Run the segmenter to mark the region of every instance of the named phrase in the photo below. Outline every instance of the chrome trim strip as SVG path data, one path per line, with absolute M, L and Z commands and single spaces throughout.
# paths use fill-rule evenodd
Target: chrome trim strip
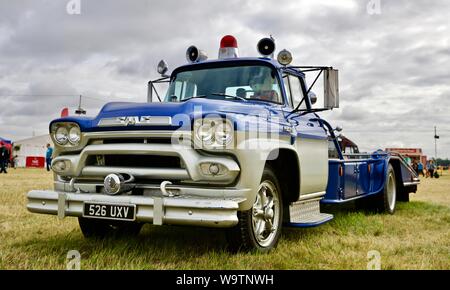
M 326 192 L 324 191 L 320 191 L 322 192 L 318 192 L 302 195 L 301 195 L 298 201 L 302 201 L 318 198 L 324 196 Z
M 192 133 L 191 131 L 183 130 L 176 130 L 172 131 L 168 130 L 160 130 L 156 131 L 146 130 L 134 130 L 124 131 L 120 130 L 118 131 L 107 131 L 85 132 L 81 132 L 81 137 L 80 144 L 76 146 L 55 146 L 55 156 L 59 156 L 61 152 L 68 152 L 79 151 L 89 144 L 92 140 L 99 139 L 101 140 L 115 138 L 119 139 L 126 138 L 176 138 L 178 142 L 178 138 L 183 137 L 184 140 L 190 140 Z
M 100 119 L 97 125 L 99 127 L 106 127 L 127 126 L 172 126 L 172 118 L 169 116 L 140 116 L 142 117 L 136 116 L 121 116 L 123 117 L 118 117 L 104 118 Z
M 88 132 L 84 133 L 83 137 L 85 137 L 89 139 L 93 139 L 118 138 L 143 137 L 170 137 L 175 136 L 186 135 L 191 136 L 191 131 L 179 130 L 172 131 L 168 130 L 155 131 L 147 130 L 143 130 L 141 131 L 108 131 L 92 132 Z
M 164 209 L 164 201 L 162 197 L 154 197 L 153 214 L 153 224 L 156 225 L 163 225 Z
M 127 167 L 105 166 L 87 166 L 82 169 L 81 174 L 83 176 L 99 176 L 104 177 L 112 173 L 123 173 L 131 175 L 135 177 L 146 178 L 169 179 L 182 180 L 189 179 L 189 175 L 187 171 L 188 170 L 176 168 L 133 168 Z
M 66 201 L 66 197 L 64 193 L 58 193 L 58 208 L 57 215 L 59 219 L 63 219 L 65 216 Z
M 221 187 L 210 187 L 206 186 L 200 187 L 200 185 L 192 184 L 194 185 L 167 185 L 165 189 L 169 192 L 176 192 L 180 195 L 189 196 L 204 197 L 206 198 L 217 197 L 242 198 L 247 196 L 253 191 L 249 188 Z M 83 181 L 74 183 L 74 187 L 79 188 L 83 192 L 96 193 L 97 187 L 103 187 L 103 182 L 99 180 L 94 180 L 90 182 Z M 162 195 L 160 185 L 156 184 L 142 184 L 137 183 L 135 188 L 144 190 L 144 196 Z M 69 188 L 68 183 L 64 187 L 64 183 L 55 183 L 56 191 L 67 192 L 74 192 L 74 190 Z
M 403 182 L 404 187 L 405 186 L 416 185 L 420 184 L 420 181 L 414 181 L 412 182 Z

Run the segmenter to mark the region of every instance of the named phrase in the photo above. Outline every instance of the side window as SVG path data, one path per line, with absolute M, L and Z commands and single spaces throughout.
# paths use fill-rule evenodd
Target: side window
M 288 76 L 290 85 L 293 105 L 294 109 L 300 103 L 303 98 L 303 93 L 301 85 L 300 80 L 297 76 L 290 75 Z M 300 109 L 306 109 L 306 104 L 304 101 L 300 107 Z
M 339 155 L 335 145 L 333 141 L 334 140 L 329 139 L 328 142 L 328 155 L 330 159 L 339 159 Z
M 170 96 L 176 96 L 176 101 L 178 101 L 189 98 L 196 95 L 197 93 L 197 87 L 194 83 L 183 81 L 176 81 L 174 86 L 172 87 L 172 91 L 168 92 L 169 97 Z
M 283 76 L 283 81 L 284 87 L 286 94 L 287 100 L 289 105 L 292 106 L 291 91 L 290 91 L 288 75 L 287 74 Z

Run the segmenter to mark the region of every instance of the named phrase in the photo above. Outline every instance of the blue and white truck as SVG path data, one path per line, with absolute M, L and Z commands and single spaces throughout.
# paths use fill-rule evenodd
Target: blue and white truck
M 338 71 L 331 67 L 291 65 L 292 54 L 282 49 L 274 60 L 275 44 L 273 38 L 264 38 L 256 45 L 261 57 L 239 57 L 237 42 L 233 36 L 227 35 L 221 39 L 218 60 L 208 60 L 206 54 L 193 45 L 186 52 L 188 64 L 176 68 L 169 75 L 167 64 L 162 60 L 157 67 L 162 78 L 149 82 L 148 103 L 114 102 L 106 104 L 96 117 L 70 116 L 53 120 L 48 128 L 55 145 L 52 167 L 54 174 L 54 190 L 32 190 L 27 195 L 29 212 L 78 217 L 81 232 L 87 237 L 102 237 L 112 234 L 137 235 L 144 223 L 199 226 L 226 228 L 228 242 L 232 249 L 267 251 L 276 246 L 283 226 L 306 227 L 317 226 L 331 220 L 334 216 L 320 211 L 321 203 L 342 203 L 355 200 L 361 201 L 381 212 L 394 213 L 397 201 L 408 201 L 410 193 L 416 191 L 419 178 L 401 157 L 381 151 L 365 154 L 343 154 L 335 133 L 339 130 L 320 117 L 319 112 L 339 107 Z M 154 86 L 162 81 L 168 84 L 167 94 L 161 99 Z M 316 94 L 311 89 L 322 83 Z

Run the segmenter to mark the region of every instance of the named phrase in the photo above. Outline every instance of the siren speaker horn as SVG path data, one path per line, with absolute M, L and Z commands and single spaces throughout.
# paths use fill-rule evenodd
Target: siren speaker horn
M 263 38 L 258 42 L 257 47 L 259 53 L 264 56 L 268 56 L 273 57 L 273 54 L 275 50 L 275 44 L 274 39 L 270 38 Z
M 197 48 L 198 47 L 191 45 L 193 46 L 188 47 L 187 51 L 186 52 L 186 57 L 188 61 L 192 63 L 197 62 L 203 61 L 207 59 L 207 55 L 202 51 Z

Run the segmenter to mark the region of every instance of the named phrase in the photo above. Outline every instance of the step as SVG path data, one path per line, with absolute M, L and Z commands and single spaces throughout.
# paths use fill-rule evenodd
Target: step
M 321 213 L 320 210 L 320 199 L 316 199 L 296 202 L 291 204 L 289 207 L 289 214 L 290 220 L 288 226 L 301 227 L 314 227 L 329 221 L 333 218 L 333 214 Z

